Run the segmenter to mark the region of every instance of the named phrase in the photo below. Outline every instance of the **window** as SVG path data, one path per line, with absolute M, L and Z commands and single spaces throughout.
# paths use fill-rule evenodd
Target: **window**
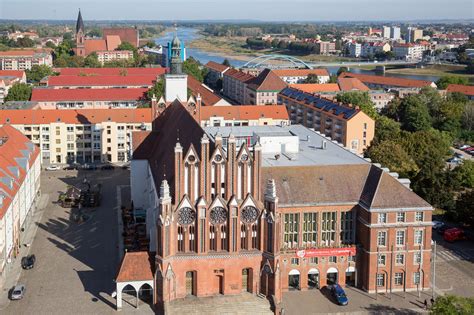
M 50 145 L 48 144 L 42 144 L 42 150 L 49 150 L 50 149 Z
M 72 143 L 68 143 L 67 146 L 67 150 L 74 150 L 74 144 Z
M 363 126 L 364 126 L 364 130 L 367 130 L 367 123 L 364 123 Z
M 379 254 L 378 257 L 378 265 L 381 266 L 385 266 L 386 262 L 386 255 L 384 254 Z
M 346 212 L 341 212 L 341 226 L 340 239 L 342 244 L 349 244 L 353 243 L 353 215 L 352 211 L 348 211 Z
M 337 263 L 337 256 L 329 256 L 328 259 L 329 263 Z
M 100 148 L 100 143 L 94 143 L 93 146 L 94 149 L 99 150 Z
M 377 241 L 377 245 L 380 246 L 386 246 L 386 232 L 384 231 L 379 231 L 378 234 Z
M 299 258 L 291 258 L 291 264 L 294 265 L 299 265 Z
M 421 245 L 423 242 L 423 230 L 415 230 L 414 233 L 414 244 L 417 245 Z
M 284 245 L 288 248 L 296 248 L 298 245 L 299 222 L 299 214 L 297 213 L 289 213 L 284 215 Z
M 416 212 L 415 215 L 415 220 L 416 222 L 420 222 L 424 221 L 424 213 L 422 212 Z
M 310 257 L 309 259 L 309 263 L 312 264 L 318 264 L 318 257 Z
M 421 264 L 422 257 L 421 252 L 415 252 L 414 255 L 414 264 L 417 265 Z
M 74 127 L 72 126 L 67 126 L 66 130 L 67 128 L 67 132 L 73 132 L 74 131 Z
M 420 272 L 414 272 L 413 277 L 413 282 L 415 285 L 419 285 L 420 283 Z
M 42 131 L 45 132 L 49 132 L 49 127 L 44 127 L 46 126 L 42 127 Z M 31 128 L 30 129 L 31 131 Z
M 317 244 L 317 222 L 318 214 L 316 213 L 304 213 L 303 216 L 303 232 L 302 236 L 303 240 L 303 246 L 310 247 L 315 247 Z
M 74 141 L 74 135 L 69 135 L 68 133 L 67 137 L 67 141 Z
M 351 143 L 351 149 L 354 150 L 358 150 L 359 144 L 358 140 L 352 140 Z
M 401 272 L 396 272 L 394 276 L 394 284 L 397 285 L 402 285 L 403 283 L 403 273 Z
M 378 275 L 377 273 L 376 281 L 376 285 L 379 287 L 384 287 L 385 285 L 385 274 L 381 273 L 379 273 Z
M 399 230 L 397 231 L 396 232 L 396 245 L 399 246 L 404 245 L 405 243 L 405 231 Z
M 403 212 L 398 212 L 396 218 L 396 222 L 405 222 L 405 213 Z
M 387 221 L 387 214 L 385 213 L 379 213 L 378 216 L 378 223 L 386 223 Z
M 404 263 L 404 254 L 397 253 L 395 257 L 395 263 L 398 265 L 403 265 Z
M 348 262 L 355 262 L 356 260 L 356 256 L 351 255 L 349 256 L 348 257 Z
M 331 245 L 331 243 L 335 241 L 336 225 L 336 212 L 324 212 L 322 213 L 321 232 L 322 244 L 327 246 Z
M 61 142 L 61 140 L 60 139 L 56 139 L 56 144 L 60 144 Z
M 111 143 L 111 138 L 107 138 L 107 143 Z

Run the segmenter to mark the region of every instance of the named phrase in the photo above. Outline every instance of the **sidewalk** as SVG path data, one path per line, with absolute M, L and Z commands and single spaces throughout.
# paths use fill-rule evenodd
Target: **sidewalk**
M 21 264 L 21 258 L 29 254 L 29 252 L 43 214 L 49 200 L 49 194 L 42 194 L 38 199 L 36 205 L 36 210 L 29 218 L 30 222 L 26 224 L 28 227 L 24 234 L 20 236 L 21 241 L 19 253 L 15 259 L 12 259 L 11 263 L 5 267 L 6 275 L 4 286 L 1 290 L 0 299 L 0 311 L 8 307 L 10 301 L 8 295 L 10 289 L 17 283 L 22 271 Z M 31 244 L 27 248 L 24 244 Z

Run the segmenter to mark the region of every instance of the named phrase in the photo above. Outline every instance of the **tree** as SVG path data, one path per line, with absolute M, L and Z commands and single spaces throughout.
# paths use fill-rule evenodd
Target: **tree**
M 101 67 L 101 63 L 99 62 L 97 54 L 94 52 L 90 54 L 84 59 L 84 66 L 87 67 L 93 68 L 97 68 Z
M 451 171 L 451 176 L 455 181 L 458 186 L 458 187 L 455 188 L 465 188 L 470 189 L 474 188 L 474 161 L 469 160 L 465 160 L 461 165 L 455 168 Z
M 385 116 L 379 116 L 376 121 L 375 128 L 375 134 L 374 141 L 378 143 L 386 140 L 393 139 L 398 139 L 401 131 L 400 125 L 401 124 Z
M 336 75 L 330 75 L 329 81 L 326 83 L 337 83 L 337 79 L 338 79 Z
M 7 95 L 4 100 L 5 102 L 10 101 L 27 101 L 30 99 L 32 91 L 32 87 L 30 85 L 23 83 L 15 83 L 9 90 Z
M 56 47 L 56 46 L 53 42 L 49 41 L 47 41 L 45 45 L 45 46 L 54 50 Z
M 195 78 L 201 82 L 203 82 L 204 78 L 207 73 L 206 68 L 205 68 L 201 70 L 201 66 L 199 62 L 194 59 L 195 58 L 189 57 L 183 64 L 183 70 L 186 74 L 191 75 Z
M 337 72 L 337 76 L 338 76 L 342 73 L 344 72 L 348 72 L 348 68 L 346 67 L 340 67 Z
M 468 85 L 469 83 L 469 81 L 467 77 L 455 76 L 442 76 L 436 83 L 436 84 L 439 89 L 443 89 L 443 90 L 447 88 L 449 84 L 455 84 L 464 85 Z
M 474 224 L 474 210 L 473 206 L 474 202 L 474 190 L 470 190 L 463 193 L 459 196 L 456 202 L 456 214 L 458 221 L 469 224 Z
M 158 101 L 162 95 L 163 97 L 165 88 L 164 84 L 164 80 L 160 78 L 160 79 L 156 81 L 153 87 L 148 90 L 147 95 L 148 100 L 152 100 L 154 94 Z
M 16 46 L 19 47 L 34 47 L 36 42 L 28 37 L 24 37 L 22 38 L 18 38 L 16 41 Z
M 153 41 L 149 41 L 144 45 L 147 47 L 152 48 L 156 47 L 156 43 Z
M 304 83 L 309 84 L 320 83 L 320 81 L 318 75 L 310 73 L 304 81 Z
M 348 92 L 345 92 L 337 95 L 336 97 L 337 101 L 346 104 L 351 104 L 355 106 L 359 106 L 362 111 L 369 116 L 374 119 L 376 119 L 378 115 L 373 103 L 370 98 L 368 92 L 356 91 L 352 91 Z
M 431 308 L 431 314 L 436 315 L 466 315 L 474 313 L 474 298 L 468 298 L 451 295 L 444 296 L 440 296 L 436 299 L 434 304 Z
M 401 111 L 400 115 L 401 117 L 402 127 L 406 130 L 415 132 L 416 131 L 428 130 L 431 126 L 431 117 L 427 107 L 419 95 L 411 95 L 404 98 L 401 102 Z
M 228 67 L 232 67 L 231 66 L 230 62 L 227 58 L 223 60 L 222 64 Z
M 37 83 L 45 77 L 48 76 L 53 75 L 53 71 L 52 68 L 46 65 L 33 65 L 30 70 L 26 70 L 27 81 Z
M 133 57 L 135 62 L 139 61 L 138 60 L 138 52 L 137 48 L 132 45 L 131 43 L 127 42 L 123 42 L 115 49 L 118 50 L 124 51 L 122 50 L 132 51 L 133 53 Z
M 415 162 L 409 155 L 401 145 L 395 141 L 391 140 L 387 140 L 380 143 L 370 147 L 367 151 L 367 156 L 372 159 L 373 162 L 377 162 L 388 168 L 392 171 L 399 173 L 403 177 L 410 177 L 415 176 L 419 169 Z

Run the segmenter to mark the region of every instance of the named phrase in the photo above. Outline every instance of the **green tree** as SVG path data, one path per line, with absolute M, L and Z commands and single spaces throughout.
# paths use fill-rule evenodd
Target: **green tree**
M 227 58 L 223 60 L 222 64 L 228 67 L 232 67 L 231 66 L 230 62 Z
M 474 190 L 469 190 L 471 191 L 466 191 L 459 196 L 456 202 L 456 211 L 455 215 L 457 216 L 458 221 L 472 225 L 474 224 L 474 206 L 473 208 L 474 200 Z
M 32 91 L 32 87 L 30 85 L 23 83 L 15 83 L 9 90 L 7 95 L 4 100 L 5 102 L 10 101 L 27 101 L 30 99 Z
M 125 50 L 132 51 L 133 53 L 134 61 L 137 62 L 138 62 L 138 52 L 137 48 L 132 45 L 131 43 L 127 42 L 122 42 L 117 48 L 116 50 L 121 50 L 121 51 Z
M 374 119 L 376 119 L 378 115 L 373 103 L 370 98 L 368 92 L 356 91 L 352 91 L 348 92 L 345 92 L 337 95 L 336 97 L 337 101 L 346 104 L 351 104 L 355 106 L 359 106 L 362 111 L 369 116 Z
M 164 95 L 164 91 L 165 87 L 164 84 L 164 80 L 160 78 L 160 79 L 156 81 L 153 87 L 148 90 L 147 95 L 148 100 L 150 100 L 153 98 L 153 94 L 158 100 Z
M 385 116 L 379 116 L 376 121 L 375 128 L 375 133 L 374 142 L 380 142 L 391 139 L 398 139 L 401 131 L 400 125 L 401 124 Z
M 410 177 L 415 176 L 419 169 L 415 162 L 409 155 L 405 150 L 402 145 L 392 140 L 387 140 L 380 143 L 370 147 L 367 151 L 367 156 L 372 159 L 373 162 L 377 162 L 388 168 L 392 171 L 399 173 L 403 177 Z
M 474 161 L 470 160 L 465 160 L 462 164 L 455 168 L 451 171 L 451 175 L 452 177 L 459 186 L 459 188 L 466 188 L 470 189 L 474 188 Z
M 328 83 L 337 83 L 337 79 L 338 79 L 336 75 L 330 75 L 330 79 L 329 79 Z
M 87 67 L 93 68 L 97 68 L 101 67 L 101 63 L 99 62 L 97 54 L 94 52 L 90 54 L 84 59 L 84 66 Z
M 49 41 L 47 42 L 46 42 L 45 46 L 54 50 L 56 47 L 56 46 L 53 42 Z
M 16 41 L 16 47 L 34 47 L 36 42 L 28 37 L 23 37 L 25 38 L 18 38 Z
M 147 47 L 152 48 L 156 47 L 156 43 L 153 41 L 149 41 L 144 45 Z
M 464 85 L 468 85 L 469 83 L 469 81 L 467 77 L 458 76 L 454 76 L 450 75 L 451 76 L 442 76 L 436 83 L 436 84 L 439 89 L 443 89 L 443 90 L 447 88 L 449 84 L 455 84 Z
M 445 296 L 440 296 L 436 299 L 434 304 L 430 309 L 432 315 L 468 315 L 474 313 L 474 298 L 468 298 L 451 295 L 447 295 Z
M 338 76 L 342 73 L 344 72 L 348 72 L 348 68 L 346 67 L 340 67 L 337 72 L 337 76 Z
M 206 68 L 202 69 L 200 63 L 194 59 L 195 58 L 189 57 L 183 64 L 183 70 L 186 74 L 191 75 L 195 78 L 201 82 L 203 82 L 204 78 L 207 73 Z
M 37 83 L 45 77 L 48 76 L 53 75 L 53 71 L 52 68 L 46 65 L 33 65 L 30 70 L 26 70 L 27 81 Z
M 402 127 L 406 130 L 411 131 L 415 131 L 428 130 L 431 126 L 431 117 L 429 113 L 428 108 L 419 95 L 411 95 L 404 98 L 401 102 L 401 112 L 400 116 L 401 116 Z
M 304 83 L 309 84 L 320 83 L 318 75 L 314 74 L 309 74 L 305 80 L 304 79 Z

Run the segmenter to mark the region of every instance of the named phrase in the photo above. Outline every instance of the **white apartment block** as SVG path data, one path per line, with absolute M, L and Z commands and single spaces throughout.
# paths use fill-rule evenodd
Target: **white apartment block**
M 101 64 L 102 65 L 107 62 L 119 60 L 129 60 L 133 59 L 133 52 L 128 50 L 124 50 L 122 51 L 116 50 L 118 51 L 98 51 L 96 52 L 98 59 L 98 60 Z
M 30 70 L 33 65 L 46 65 L 52 67 L 53 65 L 53 61 L 51 53 L 47 52 L 38 52 L 31 50 L 12 50 L 8 51 L 0 52 L 0 70 Z
M 421 60 L 423 56 L 424 48 L 424 47 L 420 45 L 410 44 L 412 43 L 408 44 L 402 44 L 396 45 L 393 47 L 393 51 L 396 57 L 396 58 L 410 61 L 413 60 Z

